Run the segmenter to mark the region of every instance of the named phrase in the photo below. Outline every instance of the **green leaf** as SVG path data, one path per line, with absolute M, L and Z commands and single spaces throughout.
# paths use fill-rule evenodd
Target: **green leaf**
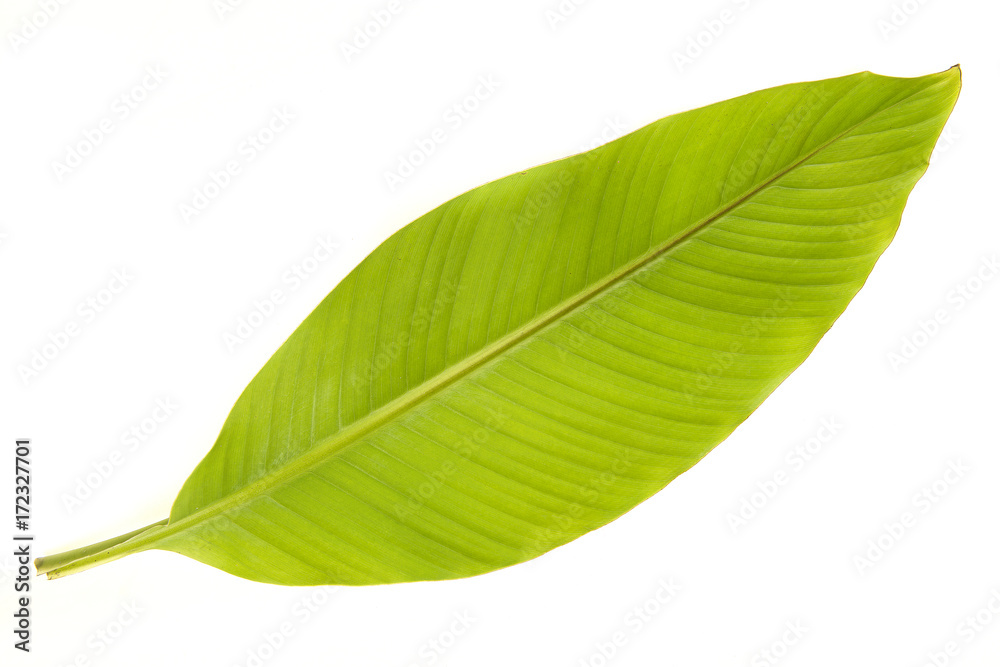
M 247 579 L 280 584 L 369 584 L 468 577 L 529 560 L 613 520 L 666 485 L 723 440 L 802 362 L 854 296 L 895 234 L 907 196 L 922 173 L 960 91 L 958 67 L 939 74 L 905 80 L 863 73 L 836 79 L 777 87 L 660 120 L 592 151 L 516 173 L 460 195 L 396 232 L 349 274 L 283 344 L 241 395 L 210 452 L 185 483 L 166 521 L 100 544 L 39 560 L 37 569 L 53 578 L 149 548 L 172 550 Z

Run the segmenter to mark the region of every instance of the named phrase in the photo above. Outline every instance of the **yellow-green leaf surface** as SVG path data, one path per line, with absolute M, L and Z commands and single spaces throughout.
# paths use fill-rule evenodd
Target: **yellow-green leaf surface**
M 939 74 L 905 79 L 868 74 L 772 88 L 660 120 L 595 150 L 513 174 L 458 196 L 396 232 L 349 274 L 283 344 L 239 397 L 214 446 L 185 483 L 166 521 L 104 543 L 39 560 L 38 571 L 60 576 L 148 548 L 172 550 L 247 579 L 280 584 L 370 584 L 468 577 L 531 559 L 611 521 L 665 486 L 723 440 L 802 362 L 854 296 L 895 234 L 907 196 L 922 173 L 960 91 L 958 67 Z

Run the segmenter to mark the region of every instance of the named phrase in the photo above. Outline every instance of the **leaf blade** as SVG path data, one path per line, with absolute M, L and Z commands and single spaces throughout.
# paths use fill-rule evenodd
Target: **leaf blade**
M 658 490 L 720 443 L 804 359 L 857 291 L 893 235 L 907 195 L 921 173 L 958 93 L 957 70 L 918 79 L 890 79 L 865 73 L 833 80 L 783 86 L 663 119 L 601 148 L 513 175 L 459 196 L 394 234 L 340 284 L 270 360 L 239 399 L 214 448 L 184 485 L 166 526 L 137 547 L 171 549 L 246 578 L 284 584 L 362 584 L 469 576 L 530 559 L 612 520 Z

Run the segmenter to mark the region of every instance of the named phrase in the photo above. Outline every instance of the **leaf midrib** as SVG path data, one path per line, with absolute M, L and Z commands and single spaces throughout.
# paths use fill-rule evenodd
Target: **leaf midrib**
M 242 488 L 166 525 L 158 526 L 118 546 L 126 552 L 157 547 L 156 543 L 191 526 L 245 504 L 260 496 L 262 492 L 285 484 L 341 451 L 490 362 L 625 280 L 702 231 L 835 143 L 886 112 L 935 86 L 946 83 L 948 79 L 942 79 L 911 93 L 844 130 L 778 171 L 731 202 L 720 207 L 697 223 L 595 282 L 566 301 L 502 337 L 442 372 L 319 442 L 315 447 L 281 467 L 271 471 Z

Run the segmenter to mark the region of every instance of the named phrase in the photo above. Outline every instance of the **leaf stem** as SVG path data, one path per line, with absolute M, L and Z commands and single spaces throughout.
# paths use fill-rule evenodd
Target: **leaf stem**
M 164 519 L 158 522 L 120 536 L 91 545 L 35 559 L 34 563 L 38 575 L 46 574 L 49 579 L 53 579 L 70 574 L 88 569 L 100 564 L 112 561 L 134 552 L 130 547 L 139 545 L 127 545 L 129 541 L 138 536 L 168 523 L 168 519 Z

